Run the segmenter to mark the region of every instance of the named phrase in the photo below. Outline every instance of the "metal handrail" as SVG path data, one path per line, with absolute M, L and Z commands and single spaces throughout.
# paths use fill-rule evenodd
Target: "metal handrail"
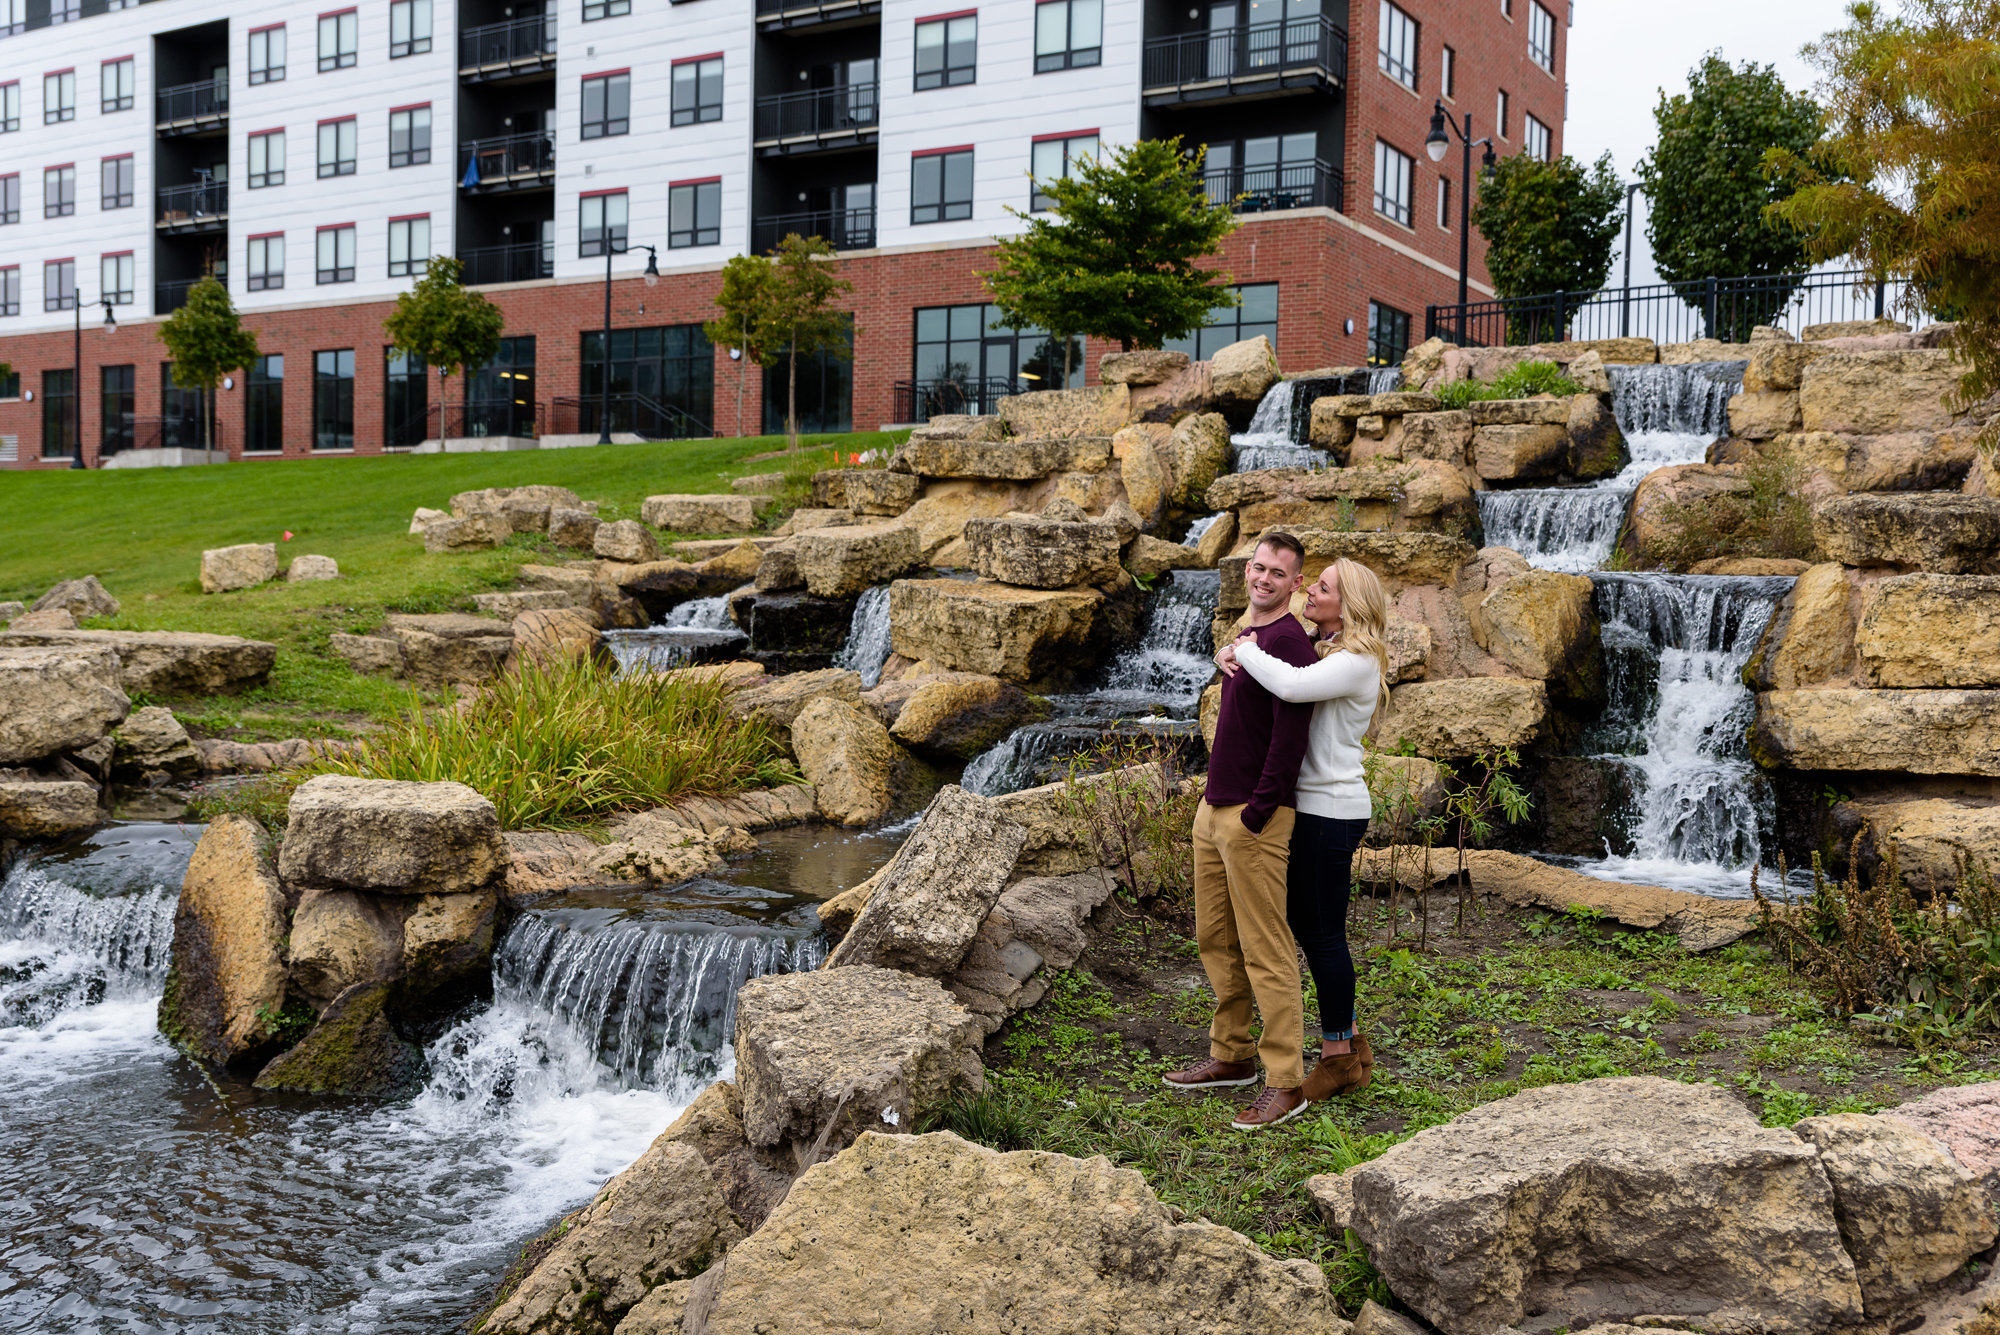
M 1308 207 L 1325 207 L 1341 212 L 1344 207 L 1344 174 L 1325 160 L 1306 162 L 1250 165 L 1209 169 L 1202 173 L 1203 187 L 1211 203 L 1230 205 L 1237 212 L 1246 213 Z
M 1270 79 L 1285 70 L 1312 68 L 1322 70 L 1338 83 L 1346 81 L 1348 34 L 1325 15 L 1149 39 L 1144 45 L 1142 86 L 1149 89 L 1215 82 Z
M 823 210 L 760 217 L 753 221 L 752 250 L 761 253 L 774 249 L 788 233 L 822 237 L 837 249 L 866 249 L 876 245 L 876 210 L 872 207 Z
M 537 437 L 544 433 L 546 404 L 537 400 L 531 406 L 509 398 L 474 398 L 468 402 L 463 399 L 442 404 L 441 439 L 478 438 L 501 435 Z M 496 421 L 508 429 L 498 432 L 489 429 Z
M 161 124 L 218 119 L 228 116 L 228 85 L 225 80 L 209 79 L 157 90 L 156 95 L 156 122 Z
M 460 145 L 459 180 L 464 183 L 470 166 L 477 165 L 477 178 L 470 188 L 475 188 L 489 180 L 527 174 L 552 174 L 555 166 L 555 137 L 547 132 L 534 132 L 465 142 Z
M 460 35 L 459 63 L 461 70 L 538 60 L 555 55 L 557 48 L 557 14 L 551 12 L 544 15 L 466 29 Z
M 384 449 L 404 449 L 413 448 L 431 437 L 431 421 L 440 418 L 441 405 L 433 404 L 421 411 L 413 414 L 390 429 L 384 443 Z
M 507 282 L 528 281 L 553 277 L 553 243 L 537 242 L 460 249 L 456 254 L 463 266 L 461 282 L 469 286 Z
M 756 103 L 755 139 L 762 140 L 848 132 L 880 125 L 880 83 L 870 81 L 761 98 Z
M 990 415 L 997 412 L 999 401 L 1017 392 L 1015 381 L 1002 377 L 974 378 L 942 377 L 896 382 L 891 389 L 898 416 L 895 420 L 905 423 L 924 423 L 934 416 L 960 414 Z
M 200 279 L 185 280 L 169 280 L 156 283 L 155 300 L 155 316 L 168 315 L 185 305 L 189 291 Z
M 612 431 L 631 430 L 650 439 L 688 439 L 707 438 L 713 436 L 713 427 L 677 405 L 664 404 L 637 391 L 612 392 L 608 397 Z M 599 395 L 560 396 L 552 400 L 554 434 L 586 434 L 599 429 L 597 415 L 601 406 L 607 406 Z M 649 415 L 655 424 L 668 423 L 679 431 L 652 432 L 637 430 Z
M 210 182 L 199 184 L 169 187 L 158 191 L 159 223 L 171 228 L 196 226 L 226 221 L 229 209 L 228 186 L 227 182 Z

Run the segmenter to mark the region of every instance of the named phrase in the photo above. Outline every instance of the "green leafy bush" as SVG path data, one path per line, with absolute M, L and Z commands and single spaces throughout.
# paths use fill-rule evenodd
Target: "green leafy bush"
M 1462 409 L 1474 401 L 1529 398 L 1544 394 L 1566 396 L 1584 393 L 1582 387 L 1564 375 L 1557 363 L 1546 361 L 1529 361 L 1516 364 L 1493 381 L 1466 380 L 1447 382 L 1433 391 L 1446 409 Z
M 1660 535 L 1648 541 L 1640 555 L 1646 564 L 1683 572 L 1699 561 L 1719 557 L 1742 556 L 1811 560 L 1815 554 L 1811 504 L 1802 493 L 1806 471 L 1791 450 L 1781 447 L 1760 451 L 1744 465 L 1745 491 L 1715 495 L 1684 503 L 1669 501 L 1659 502 L 1653 525 Z

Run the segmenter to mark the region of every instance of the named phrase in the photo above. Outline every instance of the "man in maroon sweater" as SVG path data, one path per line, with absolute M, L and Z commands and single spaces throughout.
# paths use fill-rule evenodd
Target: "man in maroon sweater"
M 1231 1126 L 1249 1132 L 1288 1120 L 1303 1111 L 1303 1005 L 1295 942 L 1287 920 L 1287 876 L 1297 777 L 1307 749 L 1312 705 L 1281 702 L 1243 671 L 1225 677 L 1206 789 L 1193 826 L 1197 939 L 1202 961 L 1216 997 L 1209 1059 L 1164 1077 L 1170 1088 L 1193 1089 L 1254 1085 L 1258 1078 L 1255 1057 L 1262 1054 L 1267 1085 L 1253 1105 L 1237 1115 Z M 1311 640 L 1289 610 L 1292 593 L 1300 587 L 1304 551 L 1296 538 L 1275 530 L 1262 537 L 1245 570 L 1250 604 L 1247 625 L 1261 647 L 1284 662 L 1303 667 L 1318 661 Z M 1264 1022 L 1261 1044 L 1250 1039 L 1253 1000 Z

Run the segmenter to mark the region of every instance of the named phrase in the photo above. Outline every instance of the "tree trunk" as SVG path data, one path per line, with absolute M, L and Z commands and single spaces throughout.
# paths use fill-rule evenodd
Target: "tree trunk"
M 788 358 L 788 394 L 787 423 L 790 452 L 797 453 L 799 446 L 799 437 L 796 414 L 796 373 L 797 367 L 796 326 L 794 326 Z

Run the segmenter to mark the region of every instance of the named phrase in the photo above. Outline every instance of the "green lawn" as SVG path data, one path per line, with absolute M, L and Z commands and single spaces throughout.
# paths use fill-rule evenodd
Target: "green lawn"
M 598 503 L 603 519 L 635 518 L 644 496 L 727 491 L 730 478 L 784 469 L 784 460 L 747 461 L 784 447 L 781 436 L 502 453 L 291 460 L 158 470 L 0 471 L 0 512 L 7 516 L 0 552 L 0 600 L 32 601 L 58 580 L 95 574 L 124 605 L 118 619 L 91 624 L 127 629 L 208 631 L 271 640 L 281 649 L 269 686 L 246 696 L 174 703 L 186 722 L 205 732 L 251 739 L 340 733 L 355 722 L 387 716 L 413 702 L 408 690 L 391 682 L 358 676 L 326 652 L 329 633 L 375 629 L 386 611 L 470 610 L 472 593 L 512 586 L 521 561 L 558 559 L 557 553 L 532 535 L 517 535 L 510 549 L 459 555 L 428 555 L 406 529 L 416 507 L 448 508 L 451 495 L 467 489 L 535 483 L 563 485 Z M 224 595 L 202 595 L 198 572 L 203 549 L 253 542 L 277 542 L 282 562 L 306 553 L 332 556 L 343 571 L 339 582 L 270 585 Z M 852 452 L 896 443 L 895 435 L 807 436 L 803 446 L 827 466 L 833 446 Z

